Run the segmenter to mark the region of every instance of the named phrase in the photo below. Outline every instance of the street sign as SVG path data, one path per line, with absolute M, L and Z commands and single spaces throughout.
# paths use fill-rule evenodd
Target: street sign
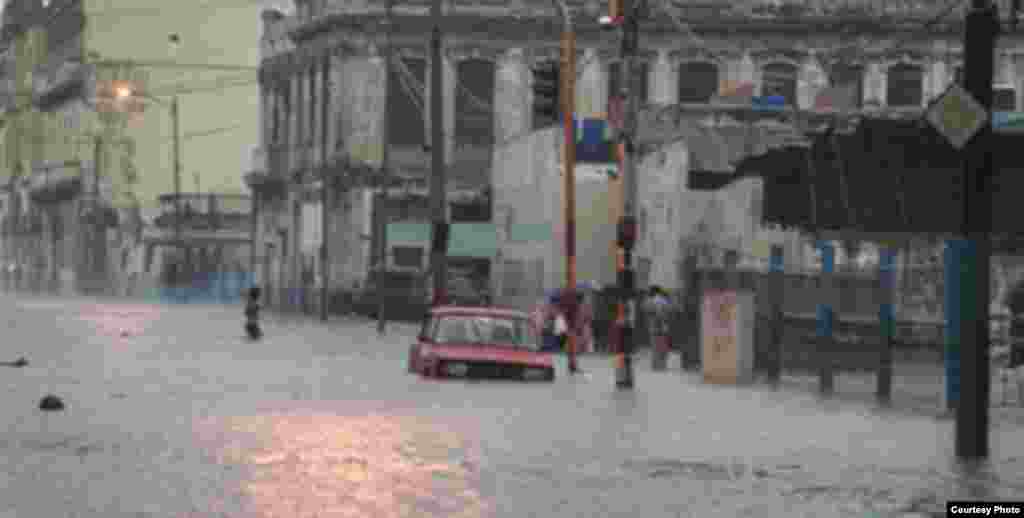
M 926 118 L 956 149 L 961 149 L 989 120 L 989 115 L 987 111 L 974 97 L 958 84 L 954 83 L 927 109 Z

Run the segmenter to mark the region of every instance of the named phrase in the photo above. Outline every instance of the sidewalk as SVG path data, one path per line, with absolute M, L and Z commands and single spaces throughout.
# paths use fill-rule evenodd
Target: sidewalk
M 953 415 L 944 408 L 944 368 L 940 365 L 897 363 L 894 367 L 891 405 L 887 411 L 945 420 L 952 419 Z M 993 372 L 991 414 L 993 426 L 1024 426 L 1024 407 L 1019 404 L 1013 379 L 1009 379 L 1004 395 L 1004 386 L 999 372 Z M 875 374 L 869 373 L 838 373 L 835 379 L 835 391 L 829 399 L 843 402 L 860 403 L 872 407 L 877 406 Z M 661 372 L 653 372 L 650 367 L 650 351 L 642 350 L 634 355 L 633 365 L 637 385 L 642 383 L 645 376 L 670 373 L 679 374 L 685 383 L 704 384 L 700 371 L 681 371 L 678 355 L 674 354 L 670 357 L 668 370 Z M 818 378 L 812 375 L 792 374 L 783 373 L 778 389 L 773 388 L 761 375 L 748 389 L 758 391 L 781 391 L 814 396 L 818 395 Z M 612 373 L 614 356 L 600 353 L 589 353 L 578 355 L 578 366 L 585 372 L 594 371 Z M 568 377 L 566 354 L 558 354 L 559 377 Z

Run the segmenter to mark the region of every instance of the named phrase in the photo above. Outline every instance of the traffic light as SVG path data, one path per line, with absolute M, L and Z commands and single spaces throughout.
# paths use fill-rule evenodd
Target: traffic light
M 533 83 L 532 87 L 533 95 L 533 111 L 534 129 L 539 129 L 558 124 L 561 118 L 560 93 L 560 64 L 556 61 L 545 61 L 533 67 Z
M 625 16 L 625 11 L 624 0 L 608 0 L 609 8 L 608 15 L 600 18 L 601 25 L 613 27 L 622 24 Z

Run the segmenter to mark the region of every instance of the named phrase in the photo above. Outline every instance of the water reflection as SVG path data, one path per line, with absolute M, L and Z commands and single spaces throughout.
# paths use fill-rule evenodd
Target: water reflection
M 475 447 L 461 434 L 447 427 L 412 416 L 378 415 L 351 416 L 322 413 L 278 413 L 229 419 L 207 423 L 200 435 L 217 441 L 216 448 L 223 463 L 245 465 L 250 473 L 243 489 L 250 501 L 253 517 L 368 517 L 397 518 L 435 516 L 477 518 L 489 515 L 480 493 Z
M 160 315 L 159 309 L 150 306 L 140 305 L 95 305 L 84 309 L 79 315 L 79 319 L 88 323 L 94 328 L 99 336 L 122 338 L 129 338 L 143 333 L 153 321 L 159 319 Z

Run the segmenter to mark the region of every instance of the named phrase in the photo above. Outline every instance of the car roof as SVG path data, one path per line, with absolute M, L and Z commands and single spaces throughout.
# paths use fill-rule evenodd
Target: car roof
M 451 315 L 465 315 L 486 316 L 512 318 L 528 318 L 528 313 L 516 309 L 491 306 L 484 307 L 474 306 L 465 306 L 450 305 L 431 308 L 430 314 L 438 316 Z

